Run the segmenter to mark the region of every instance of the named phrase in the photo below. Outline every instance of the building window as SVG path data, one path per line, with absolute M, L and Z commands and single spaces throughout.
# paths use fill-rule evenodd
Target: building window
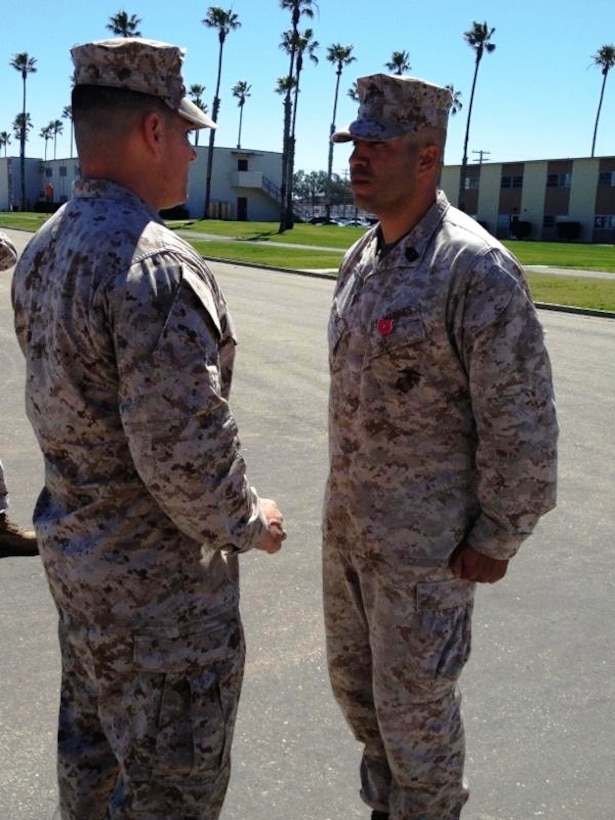
M 464 182 L 465 190 L 478 190 L 479 186 L 479 177 L 466 177 Z
M 507 188 L 505 189 L 516 188 L 522 188 L 523 184 L 523 175 L 503 175 L 501 178 L 501 188 Z
M 543 217 L 543 227 L 546 228 L 554 228 L 555 226 L 555 217 L 551 215 L 546 215 L 546 213 Z
M 243 171 L 246 172 L 248 171 L 248 160 L 244 158 L 240 158 L 239 160 L 238 158 L 237 170 L 241 172 Z
M 52 168 L 48 167 L 46 167 L 45 170 L 45 175 L 48 179 L 49 178 L 53 176 L 53 172 Z
M 599 185 L 604 186 L 615 187 L 615 172 L 601 172 L 599 175 Z
M 571 184 L 571 173 L 567 172 L 566 173 L 556 174 L 547 174 L 547 187 L 566 188 L 570 188 Z
M 65 166 L 60 166 L 59 171 L 59 176 L 62 177 L 66 177 L 67 175 L 67 167 Z
M 615 229 L 615 215 L 609 214 L 611 215 L 594 215 L 594 228 L 598 230 L 611 230 Z

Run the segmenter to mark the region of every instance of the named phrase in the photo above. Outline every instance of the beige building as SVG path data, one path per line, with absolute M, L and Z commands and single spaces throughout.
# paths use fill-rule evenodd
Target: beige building
M 615 156 L 607 157 L 527 161 L 510 163 L 483 163 L 468 166 L 463 202 L 459 202 L 460 165 L 450 165 L 443 168 L 440 183 L 452 204 L 459 205 L 499 238 L 513 237 L 547 241 L 568 240 L 592 243 L 615 244 Z M 255 221 L 277 221 L 280 215 L 279 188 L 281 177 L 281 156 L 279 152 L 255 151 L 217 147 L 214 152 L 210 217 L 214 218 Z M 49 205 L 56 206 L 69 198 L 73 181 L 79 177 L 79 164 L 76 158 L 44 161 L 40 159 L 26 158 L 26 206 L 28 210 L 44 209 Z M 19 157 L 0 158 L 0 211 L 18 209 L 21 199 L 21 168 Z M 194 219 L 203 218 L 207 155 L 208 147 L 197 147 L 197 157 L 190 170 L 189 197 L 186 207 L 187 215 Z
M 486 163 L 468 166 L 463 201 L 460 203 L 459 188 L 461 166 L 444 166 L 440 184 L 452 204 L 458 205 L 484 225 L 499 238 L 515 237 L 547 241 L 553 241 L 570 239 L 582 242 L 611 244 L 615 242 L 615 157 L 543 160 L 509 163 Z
M 274 221 L 280 218 L 279 189 L 281 181 L 281 154 L 277 152 L 257 151 L 216 147 L 214 151 L 210 205 L 210 216 L 214 218 L 256 221 Z M 45 210 L 49 205 L 56 206 L 66 201 L 70 196 L 73 183 L 80 175 L 78 158 L 48 160 L 26 158 L 25 167 L 26 210 Z M 201 219 L 204 213 L 208 147 L 198 146 L 196 159 L 190 166 L 189 197 L 185 207 L 189 218 Z M 19 210 L 21 201 L 21 163 L 19 157 L 1 157 L 0 162 L 0 211 Z

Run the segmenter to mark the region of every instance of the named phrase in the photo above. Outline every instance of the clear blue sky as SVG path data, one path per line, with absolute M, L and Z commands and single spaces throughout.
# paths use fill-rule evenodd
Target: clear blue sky
M 454 165 L 461 161 L 475 54 L 462 38 L 474 19 L 495 28 L 495 52 L 484 55 L 479 72 L 469 145 L 470 161 L 477 159 L 473 151 L 491 152 L 484 159 L 499 162 L 589 156 L 602 75 L 591 59 L 602 45 L 615 43 L 615 0 L 518 0 L 512 3 L 501 0 L 445 0 L 417 3 L 407 0 L 320 0 L 313 20 L 303 19 L 301 28 L 312 27 L 320 45 L 318 66 L 306 61 L 298 110 L 296 170 L 325 170 L 335 82 L 335 69 L 326 59 L 327 47 L 334 43 L 354 46 L 355 61 L 344 70 L 336 125 L 341 126 L 353 119 L 357 105 L 346 95 L 355 77 L 382 71 L 393 51 L 409 51 L 412 75 L 459 89 L 464 109 L 451 119 L 445 162 Z M 0 131 L 12 131 L 13 118 L 21 112 L 22 86 L 20 74 L 9 66 L 12 55 L 24 51 L 37 60 L 37 70 L 27 80 L 27 105 L 33 124 L 27 148 L 28 156 L 44 156 L 44 143 L 38 133 L 69 104 L 72 68 L 68 48 L 77 43 L 111 36 L 105 25 L 121 9 L 140 18 L 142 35 L 187 47 L 184 71 L 187 85 L 202 83 L 210 110 L 215 86 L 218 51 L 217 33 L 201 24 L 211 3 L 186 0 L 164 3 L 159 0 L 86 0 L 0 0 L 2 15 L 0 45 Z M 223 0 L 218 4 L 237 13 L 243 26 L 229 35 L 225 43 L 217 146 L 236 146 L 239 110 L 230 90 L 237 80 L 247 80 L 253 88 L 244 108 L 242 148 L 281 151 L 282 99 L 274 91 L 277 79 L 288 73 L 287 57 L 279 47 L 281 33 L 290 27 L 290 17 L 277 0 Z M 595 154 L 615 156 L 615 70 L 608 76 Z M 335 147 L 334 170 L 342 174 L 347 167 L 348 145 Z M 57 158 L 69 155 L 69 123 L 65 121 L 64 135 L 58 137 Z M 14 140 L 7 150 L 16 156 L 19 150 Z M 47 156 L 53 158 L 53 144 L 49 142 Z

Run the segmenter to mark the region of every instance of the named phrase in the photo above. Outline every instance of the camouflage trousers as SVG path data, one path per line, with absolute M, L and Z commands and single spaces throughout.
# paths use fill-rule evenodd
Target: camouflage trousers
M 405 567 L 380 555 L 376 557 L 337 548 L 334 539 L 326 539 L 324 551 L 324 600 L 328 663 L 333 692 L 357 740 L 364 745 L 361 767 L 361 797 L 371 808 L 390 813 L 391 820 L 457 820 L 469 794 L 463 780 L 465 744 L 457 681 L 469 655 L 474 584 L 454 579 L 448 567 L 435 568 Z
M 61 820 L 215 820 L 219 817 L 230 776 L 230 751 L 242 680 L 245 654 L 243 632 L 238 611 L 234 608 L 182 632 L 171 626 L 130 633 L 81 625 L 62 614 L 59 631 L 62 656 L 62 683 L 58 735 L 58 776 Z

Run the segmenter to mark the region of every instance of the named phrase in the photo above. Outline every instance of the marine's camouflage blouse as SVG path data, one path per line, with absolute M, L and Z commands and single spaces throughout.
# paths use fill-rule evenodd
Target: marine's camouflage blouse
M 73 198 L 32 238 L 17 266 L 12 287 L 16 330 L 27 365 L 26 406 L 45 460 L 45 486 L 35 510 L 35 523 L 51 588 L 59 606 L 87 618 L 163 619 L 182 613 L 188 619 L 233 602 L 236 586 L 229 582 L 220 550 L 248 550 L 264 533 L 257 496 L 247 483 L 235 422 L 228 404 L 235 342 L 225 300 L 201 257 L 162 223 L 135 194 L 104 180 L 80 183 Z M 199 545 L 206 545 L 202 562 Z
M 480 552 L 499 558 L 510 558 L 533 529 L 539 517 L 555 505 L 557 428 L 550 366 L 539 321 L 528 295 L 524 273 L 510 253 L 469 217 L 451 207 L 441 191 L 436 202 L 418 226 L 379 260 L 376 229 L 371 230 L 349 250 L 342 264 L 329 323 L 331 379 L 330 406 L 330 467 L 325 534 L 344 535 L 337 528 L 352 526 L 356 547 L 420 565 L 443 564 L 463 537 Z

